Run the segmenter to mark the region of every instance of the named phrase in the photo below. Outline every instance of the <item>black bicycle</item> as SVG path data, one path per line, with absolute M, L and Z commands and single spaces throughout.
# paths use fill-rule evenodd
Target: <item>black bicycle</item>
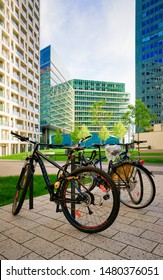
M 41 169 L 44 180 L 50 196 L 50 201 L 56 202 L 56 212 L 62 211 L 66 218 L 70 223 L 74 227 L 81 231 L 89 233 L 96 233 L 104 230 L 110 226 L 115 220 L 119 211 L 120 203 L 119 194 L 115 184 L 109 176 L 103 171 L 97 168 L 91 166 L 87 166 L 76 169 L 74 171 L 70 172 L 66 170 L 56 162 L 53 161 L 48 157 L 39 151 L 39 146 L 42 145 L 38 142 L 32 141 L 28 138 L 17 134 L 18 133 L 11 132 L 12 135 L 22 141 L 28 142 L 33 145 L 33 150 L 30 156 L 26 158 L 25 162 L 16 186 L 16 191 L 12 208 L 13 215 L 17 215 L 22 207 L 24 201 L 33 176 L 35 171 L 36 165 L 38 163 Z M 61 171 L 60 176 L 57 180 L 57 182 L 51 182 L 50 180 L 43 160 L 46 160 Z M 94 187 L 90 190 L 90 182 L 94 181 Z M 50 147 L 54 147 L 56 145 L 50 145 Z
M 79 153 L 75 161 L 76 167 L 87 166 L 91 165 L 97 167 L 101 170 L 105 170 L 115 183 L 118 190 L 120 194 L 120 201 L 125 205 L 129 207 L 138 209 L 146 207 L 151 204 L 155 197 L 156 189 L 154 181 L 152 177 L 152 173 L 148 169 L 143 166 L 144 161 L 139 158 L 138 160 L 131 160 L 129 153 L 129 147 L 134 145 L 135 142 L 124 144 L 109 145 L 103 144 L 91 144 L 95 148 L 89 157 L 87 157 L 83 146 L 80 144 L 92 136 L 88 136 L 83 138 L 77 143 L 72 146 Z M 71 146 L 68 151 L 68 156 L 66 164 L 63 166 L 64 170 L 70 170 Z M 93 178 L 89 185 L 91 191 L 94 187 L 94 183 Z M 125 146 L 125 151 L 121 152 L 120 146 Z M 136 141 L 136 144 L 142 143 L 142 141 Z M 60 170 L 57 175 L 60 176 Z M 101 150 L 105 147 L 105 151 Z M 117 157 L 116 161 L 113 160 Z

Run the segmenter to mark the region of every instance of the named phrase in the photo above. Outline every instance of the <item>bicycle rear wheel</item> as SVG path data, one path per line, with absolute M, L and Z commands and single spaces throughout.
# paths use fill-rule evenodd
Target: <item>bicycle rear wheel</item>
M 29 186 L 32 178 L 32 172 L 29 164 L 26 164 L 22 169 L 19 179 L 16 186 L 16 192 L 15 194 L 13 203 L 12 208 L 12 213 L 13 215 L 17 215 L 21 209 L 22 206 Z
M 66 218 L 70 223 L 73 226 L 81 231 L 89 233 L 96 233 L 104 230 L 110 226 L 115 220 L 118 214 L 120 205 L 119 193 L 114 183 L 111 179 L 105 172 L 94 167 L 89 166 L 87 167 L 82 167 L 76 170 L 69 175 L 65 180 L 61 189 L 61 198 L 66 201 L 61 204 L 63 212 Z M 93 180 L 93 186 L 90 191 L 90 183 L 91 185 Z
M 147 169 L 135 162 L 122 162 L 113 167 L 113 169 L 110 174 L 117 186 L 120 190 L 120 201 L 125 205 L 131 208 L 135 208 L 138 209 L 146 207 L 150 204 L 151 204 L 154 199 L 156 191 L 155 184 L 152 177 L 150 173 Z

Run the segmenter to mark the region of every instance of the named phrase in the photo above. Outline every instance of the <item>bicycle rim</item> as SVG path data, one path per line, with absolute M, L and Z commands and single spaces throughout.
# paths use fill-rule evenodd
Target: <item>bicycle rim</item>
M 71 199 L 74 201 L 70 203 L 66 202 L 65 201 L 62 205 L 63 212 L 70 224 L 81 231 L 89 233 L 96 233 L 104 230 L 110 226 L 114 221 L 118 214 L 120 203 L 119 194 L 117 189 L 114 183 L 106 173 L 96 168 L 88 166 L 90 167 L 82 167 L 78 169 L 71 173 L 71 174 L 64 183 L 61 191 L 61 195 L 62 199 Z M 94 186 L 90 191 L 90 184 L 92 184 L 92 179 L 94 182 Z
M 27 164 L 24 168 L 23 166 L 18 182 L 17 181 L 16 191 L 12 207 L 12 211 L 13 215 L 17 215 L 21 209 L 22 206 L 27 192 L 28 187 L 30 183 L 32 177 L 30 176 L 32 175 L 31 170 L 29 164 Z
M 131 208 L 141 209 L 142 208 L 146 207 L 150 204 L 151 204 L 154 199 L 155 195 L 155 184 L 150 174 L 147 169 L 140 165 L 132 163 L 126 162 L 119 164 L 111 175 L 113 179 L 116 178 L 115 182 L 118 187 L 120 190 L 120 201 L 125 205 Z

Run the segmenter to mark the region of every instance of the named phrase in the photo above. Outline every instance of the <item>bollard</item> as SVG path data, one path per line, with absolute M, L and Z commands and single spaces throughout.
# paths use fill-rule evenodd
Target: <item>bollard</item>
M 29 209 L 33 209 L 33 174 L 31 180 L 29 187 Z

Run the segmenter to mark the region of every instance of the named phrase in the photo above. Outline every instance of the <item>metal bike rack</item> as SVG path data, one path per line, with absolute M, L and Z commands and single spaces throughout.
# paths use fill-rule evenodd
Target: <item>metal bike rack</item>
M 32 174 L 31 182 L 29 186 L 29 209 L 33 209 L 33 176 Z

